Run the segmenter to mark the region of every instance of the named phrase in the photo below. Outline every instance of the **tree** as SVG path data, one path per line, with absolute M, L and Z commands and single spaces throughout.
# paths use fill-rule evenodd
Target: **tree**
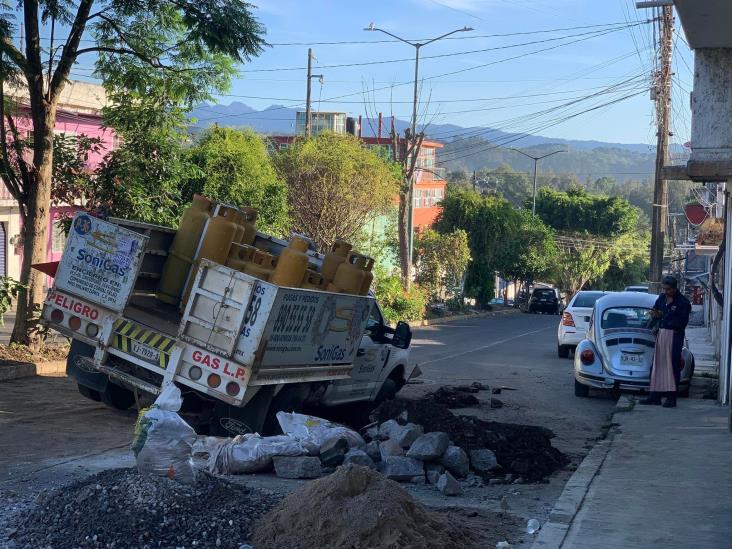
M 588 241 L 586 234 L 564 235 L 560 241 L 556 264 L 556 279 L 559 286 L 568 292 L 571 297 L 580 290 L 590 281 L 601 277 L 610 266 L 615 253 L 611 242 L 593 241 Z
M 376 216 L 387 211 L 399 189 L 398 171 L 395 166 L 364 147 L 355 136 L 326 132 L 310 138 L 296 140 L 292 145 L 274 156 L 277 173 L 287 184 L 293 226 L 295 230 L 312 238 L 320 250 L 328 251 L 336 239 L 353 239 L 366 224 Z
M 540 279 L 550 274 L 554 267 L 558 251 L 552 230 L 528 210 L 517 210 L 518 217 L 516 229 L 511 234 L 510 254 L 501 272 L 505 279 L 530 283 Z
M 464 230 L 458 229 L 446 234 L 441 234 L 436 231 L 429 229 L 420 234 L 417 240 L 415 252 L 416 280 L 424 289 L 428 291 L 433 299 L 441 300 L 460 292 L 464 275 L 471 258 L 467 234 Z
M 23 224 L 23 259 L 21 281 L 24 287 L 18 295 L 17 316 L 12 338 L 15 342 L 30 343 L 29 324 L 33 308 L 42 301 L 43 275 L 31 270 L 31 264 L 45 261 L 53 166 L 53 130 L 61 93 L 78 58 L 86 54 L 97 54 L 97 70 L 103 79 L 116 74 L 125 87 L 139 92 L 142 82 L 138 68 L 144 66 L 172 76 L 188 73 L 202 83 L 228 77 L 228 72 L 221 73 L 221 61 L 240 62 L 260 53 L 263 46 L 263 28 L 250 12 L 250 5 L 240 0 L 221 2 L 213 0 L 157 0 L 146 2 L 135 0 L 56 0 L 50 1 L 20 0 L 12 5 L 4 1 L 0 7 L 0 82 L 13 77 L 21 84 L 21 96 L 27 96 L 29 117 L 34 139 L 24 152 L 18 123 L 4 107 L 0 107 L 0 150 L 3 182 L 19 205 Z M 22 17 L 25 39 L 21 49 L 13 43 L 13 33 L 18 32 L 16 20 L 18 13 Z M 41 33 L 46 30 L 50 34 L 50 44 L 47 51 L 41 46 Z M 0 105 L 5 105 L 5 89 L 0 85 Z M 55 35 L 57 25 L 64 28 L 64 39 Z M 16 164 L 9 161 L 14 154 Z
M 280 235 L 285 235 L 289 225 L 288 216 L 287 186 L 277 174 L 263 140 L 252 131 L 213 126 L 203 132 L 189 152 L 189 158 L 196 167 L 198 176 L 191 179 L 185 191 L 184 200 L 191 201 L 193 193 L 199 193 L 218 201 L 256 208 L 258 212 L 257 226 L 265 230 Z

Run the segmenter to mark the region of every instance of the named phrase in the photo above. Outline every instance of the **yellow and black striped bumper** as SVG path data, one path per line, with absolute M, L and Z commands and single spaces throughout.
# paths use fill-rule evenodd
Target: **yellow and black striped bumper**
M 159 367 L 163 369 L 167 368 L 172 350 L 176 341 L 152 330 L 146 329 L 135 323 L 124 319 L 118 319 L 115 323 L 112 347 L 117 349 L 126 353 L 132 353 L 131 349 L 133 341 L 158 350 L 159 352 Z

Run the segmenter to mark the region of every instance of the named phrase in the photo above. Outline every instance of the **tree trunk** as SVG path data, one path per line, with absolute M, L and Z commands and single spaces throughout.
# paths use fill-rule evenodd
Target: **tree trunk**
M 20 291 L 17 300 L 16 320 L 11 338 L 11 342 L 28 345 L 34 348 L 39 347 L 41 342 L 38 333 L 31 331 L 34 323 L 34 316 L 43 300 L 43 288 L 46 275 L 31 268 L 31 264 L 47 262 L 47 252 L 48 228 L 50 210 L 53 157 L 53 131 L 56 114 L 56 106 L 45 104 L 42 113 L 33 112 L 34 124 L 34 150 L 32 172 L 29 176 L 34 179 L 28 189 L 27 205 L 22 227 L 23 247 L 23 258 L 20 281 L 26 288 Z
M 399 204 L 398 221 L 399 255 L 401 275 L 404 285 L 408 290 L 411 285 L 411 258 L 409 258 L 408 249 L 409 232 L 408 221 L 408 204 L 411 197 L 409 191 L 400 193 Z

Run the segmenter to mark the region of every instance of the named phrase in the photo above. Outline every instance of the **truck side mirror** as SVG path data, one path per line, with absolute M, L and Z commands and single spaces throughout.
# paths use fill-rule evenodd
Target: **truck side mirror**
M 409 348 L 412 338 L 412 332 L 410 326 L 405 322 L 399 321 L 395 329 L 391 344 L 396 348 L 405 349 Z

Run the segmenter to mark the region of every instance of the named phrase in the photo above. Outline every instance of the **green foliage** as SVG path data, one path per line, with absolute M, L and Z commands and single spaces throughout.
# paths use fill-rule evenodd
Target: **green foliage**
M 538 192 L 536 204 L 536 214 L 545 223 L 559 231 L 580 232 L 585 232 L 604 237 L 614 237 L 631 231 L 636 227 L 638 212 L 624 199 L 617 197 L 612 197 L 592 195 L 580 187 L 574 187 L 565 192 L 561 192 L 544 186 Z
M 400 277 L 391 275 L 378 267 L 375 272 L 375 280 L 374 293 L 386 320 L 392 325 L 400 320 L 406 321 L 413 320 L 418 320 L 423 318 L 428 299 L 428 293 L 417 285 L 413 284 L 409 291 L 405 290 Z
M 0 277 L 0 325 L 4 325 L 4 316 L 12 307 L 13 302 L 18 296 L 19 291 L 26 287 L 18 281 L 9 277 Z
M 234 204 L 240 207 L 252 207 L 258 210 L 257 226 L 261 229 L 281 236 L 286 234 L 289 224 L 288 215 L 287 188 L 275 171 L 263 140 L 252 131 L 212 126 L 203 133 L 189 152 L 188 157 L 197 169 L 197 175 L 188 182 L 183 197 L 184 201 L 190 201 L 196 192 L 214 200 Z
M 552 230 L 528 210 L 518 210 L 516 219 L 512 220 L 513 228 L 510 233 L 511 242 L 506 260 L 499 270 L 504 278 L 508 280 L 519 280 L 530 282 L 541 279 L 550 274 L 554 267 L 558 251 Z
M 397 206 L 392 206 L 385 214 L 374 219 L 364 226 L 352 241 L 353 247 L 374 259 L 376 264 L 388 270 L 392 269 L 397 265 L 398 257 L 398 241 L 397 224 L 398 210 Z
M 648 280 L 650 264 L 649 255 L 650 233 L 646 233 L 638 235 L 626 235 L 615 248 L 615 252 L 611 260 L 610 265 L 603 275 L 599 278 L 590 282 L 590 286 L 601 290 L 620 291 L 627 286 L 646 282 Z
M 51 194 L 53 203 L 57 205 L 62 203 L 73 204 L 82 196 L 88 197 L 94 187 L 94 176 L 88 169 L 88 160 L 90 155 L 102 153 L 104 149 L 100 138 L 93 138 L 83 135 L 69 136 L 63 133 L 54 133 L 53 140 L 54 155 L 52 189 Z
M 441 234 L 433 230 L 427 230 L 418 236 L 415 249 L 416 261 L 416 280 L 429 294 L 433 300 L 443 301 L 447 296 L 460 294 L 464 275 L 471 258 L 467 234 L 463 229 L 458 229 L 446 234 Z
M 399 188 L 399 171 L 395 165 L 364 147 L 356 137 L 348 134 L 338 134 L 326 132 L 315 137 L 297 140 L 289 147 L 274 156 L 276 169 L 281 178 L 287 182 L 290 208 L 294 229 L 312 238 L 321 250 L 328 250 L 337 238 L 352 240 L 366 224 L 377 216 L 388 211 Z

